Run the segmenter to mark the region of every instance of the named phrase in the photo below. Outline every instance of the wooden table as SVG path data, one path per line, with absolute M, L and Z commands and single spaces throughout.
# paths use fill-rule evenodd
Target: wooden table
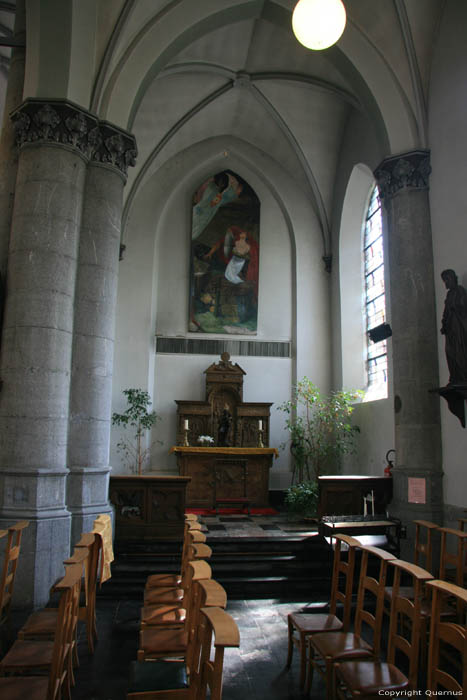
M 279 456 L 276 448 L 236 447 L 189 447 L 175 446 L 170 449 L 170 453 L 176 453 L 180 476 L 192 477 L 187 489 L 187 506 L 201 508 L 216 508 L 216 502 L 225 499 L 248 499 L 252 507 L 269 507 L 269 473 L 273 458 Z

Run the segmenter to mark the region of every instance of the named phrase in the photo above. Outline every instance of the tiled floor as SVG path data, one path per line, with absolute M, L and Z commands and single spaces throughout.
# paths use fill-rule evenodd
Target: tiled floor
M 199 520 L 203 525 L 209 539 L 228 536 L 235 537 L 252 537 L 256 538 L 302 536 L 307 536 L 317 531 L 317 526 L 314 520 L 293 519 L 285 514 L 280 514 L 273 516 L 251 515 L 251 516 L 239 514 L 233 515 L 209 515 L 199 516 Z
M 295 651 L 291 670 L 285 670 L 287 647 L 287 615 L 289 611 L 300 609 L 303 604 L 294 604 L 271 600 L 230 601 L 227 609 L 239 626 L 241 639 L 240 648 L 227 650 L 225 659 L 223 700 L 297 700 L 304 697 L 298 688 L 298 657 Z M 140 601 L 98 600 L 98 621 L 99 639 L 94 656 L 89 655 L 82 631 L 79 640 L 80 667 L 76 671 L 76 685 L 72 694 L 72 700 L 125 700 L 130 662 L 136 658 L 138 621 Z M 324 696 L 324 686 L 317 676 L 309 700 L 321 700 Z

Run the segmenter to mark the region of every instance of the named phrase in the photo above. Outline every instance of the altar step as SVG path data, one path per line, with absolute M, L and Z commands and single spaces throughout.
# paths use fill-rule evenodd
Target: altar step
M 310 537 L 253 538 L 243 537 L 237 539 L 230 537 L 208 540 L 213 552 L 210 562 L 213 578 L 223 585 L 230 599 L 258 599 L 262 598 L 307 599 L 329 593 L 331 570 L 331 552 L 324 539 L 317 535 Z M 175 543 L 159 543 L 150 545 L 135 545 L 116 551 L 116 557 L 112 567 L 112 579 L 104 584 L 98 595 L 110 597 L 142 597 L 145 580 L 152 573 L 177 573 L 180 563 L 180 547 Z

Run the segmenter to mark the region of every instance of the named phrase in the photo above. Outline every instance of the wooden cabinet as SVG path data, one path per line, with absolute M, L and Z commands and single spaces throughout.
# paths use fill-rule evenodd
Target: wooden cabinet
M 318 516 L 321 518 L 326 515 L 354 515 L 363 514 L 363 498 L 373 491 L 375 500 L 375 514 L 384 514 L 392 498 L 392 477 L 383 477 L 352 475 L 336 475 L 334 476 L 322 476 L 318 478 L 319 492 Z
M 162 540 L 181 540 L 183 535 L 185 506 L 186 500 L 186 488 L 190 481 L 189 476 L 114 476 L 110 478 L 109 497 L 115 508 L 115 535 L 116 541 L 132 540 L 140 542 Z
M 215 508 L 216 499 L 248 498 L 252 507 L 268 507 L 269 471 L 272 464 L 273 457 L 278 455 L 275 448 L 261 448 L 235 447 L 219 448 L 185 447 L 177 446 L 170 449 L 171 453 L 176 453 L 180 476 L 191 477 L 191 481 L 187 487 L 187 506 L 201 508 Z

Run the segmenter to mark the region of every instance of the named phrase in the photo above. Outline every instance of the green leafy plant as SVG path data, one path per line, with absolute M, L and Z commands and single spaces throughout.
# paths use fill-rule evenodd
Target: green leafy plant
M 360 429 L 351 423 L 351 415 L 354 409 L 352 404 L 362 396 L 360 391 L 336 391 L 327 396 L 323 396 L 317 387 L 305 376 L 294 388 L 291 400 L 283 403 L 277 408 L 287 414 L 285 423 L 290 435 L 289 440 L 281 445 L 283 449 L 289 443 L 293 461 L 293 472 L 292 483 L 317 482 L 319 476 L 333 468 L 337 469 L 341 455 L 355 451 L 355 438 Z
M 316 516 L 318 501 L 318 485 L 316 481 L 306 481 L 299 484 L 293 485 L 286 490 L 285 501 L 285 505 L 288 511 L 310 517 Z
M 152 403 L 148 392 L 138 389 L 127 389 L 122 391 L 127 400 L 127 409 L 122 414 L 114 412 L 112 416 L 112 424 L 123 428 L 132 429 L 131 437 L 124 436 L 117 444 L 117 451 L 122 454 L 124 459 L 132 472 L 142 475 L 143 467 L 149 456 L 150 448 L 143 448 L 142 439 L 145 433 L 150 430 L 155 425 L 159 418 L 155 411 L 148 411 Z

